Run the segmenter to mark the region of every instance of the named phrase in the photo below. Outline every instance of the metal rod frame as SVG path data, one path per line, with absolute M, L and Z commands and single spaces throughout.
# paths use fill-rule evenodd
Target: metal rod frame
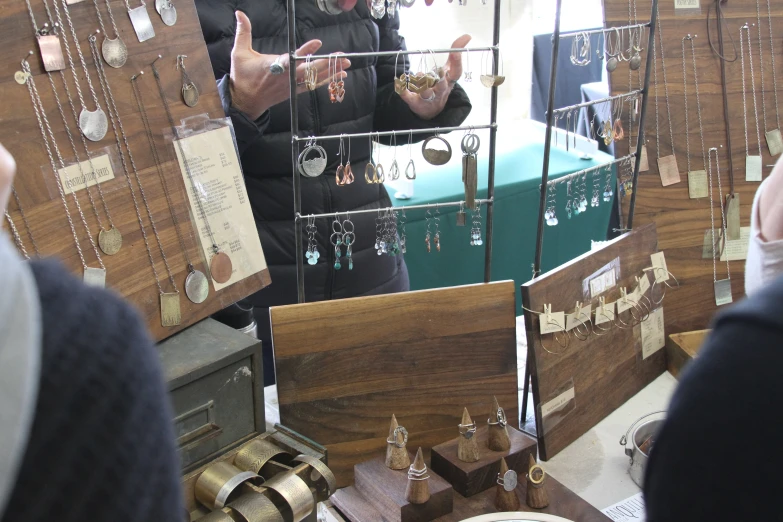
M 556 0 L 555 27 L 553 35 L 553 46 L 551 63 L 547 118 L 546 141 L 544 145 L 544 153 L 539 208 L 536 249 L 533 270 L 533 279 L 540 275 L 543 244 L 544 218 L 546 203 L 547 192 L 544 188 L 548 184 L 549 166 L 549 156 L 551 149 L 551 138 L 554 115 L 554 103 L 555 87 L 560 39 L 560 17 L 562 0 Z M 642 148 L 644 143 L 644 127 L 649 89 L 649 82 L 652 63 L 652 49 L 656 28 L 658 5 L 658 0 L 652 0 L 652 4 L 649 28 L 644 87 L 636 93 L 642 93 L 642 100 L 639 123 L 633 180 L 634 189 L 631 197 L 629 213 L 627 224 L 627 230 L 632 230 L 634 213 L 638 188 L 638 179 Z M 528 398 L 532 376 L 529 363 L 532 352 L 532 346 L 528 346 L 528 357 L 525 367 L 522 406 L 520 412 L 520 429 L 529 435 L 537 437 L 537 434 L 526 432 L 523 427 L 527 411 Z M 572 106 L 572 109 L 579 106 Z
M 463 199 L 462 201 L 413 205 L 396 207 L 383 207 L 375 209 L 367 209 L 352 211 L 347 211 L 328 213 L 297 215 L 298 220 L 332 218 L 341 215 L 349 216 L 361 214 L 379 213 L 391 211 L 400 211 L 424 209 L 433 209 L 455 207 L 467 208 L 466 203 Z M 491 204 L 493 201 L 489 199 L 475 199 L 476 204 Z
M 547 181 L 547 186 L 558 185 L 582 176 L 592 171 L 601 169 L 620 163 L 628 161 L 636 157 L 636 153 L 632 153 L 630 154 L 599 165 L 594 166 L 569 174 L 556 179 Z
M 421 54 L 419 55 L 438 54 L 442 54 L 456 52 L 462 53 L 495 51 L 499 48 L 496 46 L 477 47 L 471 48 L 454 48 L 432 49 L 426 49 L 399 51 L 360 52 L 350 53 L 340 53 L 313 55 L 309 56 L 310 60 L 335 58 L 337 55 L 341 58 L 375 57 L 388 56 L 403 56 Z M 301 61 L 308 60 L 308 56 L 296 56 L 294 60 Z
M 490 125 L 442 128 L 414 129 L 403 131 L 389 131 L 377 133 L 360 133 L 349 135 L 333 135 L 317 137 L 299 137 L 297 90 L 296 67 L 289 67 L 289 79 L 291 119 L 291 144 L 296 252 L 297 294 L 299 303 L 305 303 L 303 236 L 301 222 L 304 217 L 301 213 L 301 179 L 297 170 L 298 150 L 297 143 L 311 139 L 318 140 L 361 137 L 450 132 L 458 130 L 475 130 L 490 129 L 487 198 L 475 201 L 487 205 L 485 252 L 484 283 L 490 282 L 493 232 L 494 201 L 497 131 L 498 86 L 491 87 Z M 355 57 L 390 56 L 418 54 L 439 54 L 455 52 L 484 52 L 491 51 L 493 55 L 493 75 L 498 75 L 500 56 L 499 44 L 500 34 L 500 10 L 501 0 L 494 0 L 493 45 L 488 47 L 447 49 L 434 49 L 407 51 L 393 51 L 340 54 L 345 58 Z M 288 46 L 289 63 L 293 64 L 309 58 L 295 55 L 297 50 L 294 0 L 287 0 Z M 403 207 L 386 207 L 403 210 L 429 207 L 421 205 Z M 327 59 L 336 55 L 310 55 L 310 59 Z M 433 204 L 435 207 L 460 205 L 460 202 Z M 365 213 L 363 211 L 354 211 L 349 214 Z M 558 0 L 558 21 L 559 19 L 559 0 Z M 548 138 L 552 131 L 548 129 Z M 378 212 L 379 208 L 371 211 Z
M 448 127 L 439 127 L 420 129 L 414 129 L 402 131 L 387 131 L 347 134 L 315 136 L 295 137 L 293 141 L 308 141 L 312 140 L 319 141 L 326 140 L 363 138 L 393 136 L 405 136 L 411 134 L 431 134 L 446 133 L 454 131 L 459 131 L 480 130 L 496 128 L 498 124 L 495 123 L 487 125 Z
M 641 23 L 637 24 L 613 27 L 608 27 L 599 29 L 583 31 L 577 31 L 566 33 L 559 34 L 559 38 L 563 39 L 576 36 L 597 34 L 615 30 L 616 29 L 620 31 L 631 30 L 636 28 L 645 27 L 649 27 L 651 23 Z
M 572 111 L 578 109 L 612 101 L 623 98 L 641 95 L 645 91 L 644 90 L 636 90 L 621 94 L 607 97 L 602 99 L 590 101 L 554 110 L 554 114 L 559 114 Z

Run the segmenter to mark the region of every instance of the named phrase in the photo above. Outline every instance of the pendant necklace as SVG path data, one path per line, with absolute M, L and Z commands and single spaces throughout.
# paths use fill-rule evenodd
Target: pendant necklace
M 225 283 L 230 279 L 233 272 L 233 268 L 231 259 L 226 253 L 221 250 L 216 241 L 200 196 L 201 191 L 197 188 L 190 169 L 189 164 L 179 137 L 179 132 L 172 115 L 160 78 L 158 71 L 153 60 L 151 66 L 158 89 L 160 97 L 163 103 L 167 118 L 176 139 L 174 140 L 179 150 L 186 172 L 187 177 L 191 185 L 192 192 L 208 235 L 212 245 L 211 247 L 213 255 L 210 261 L 210 273 L 215 282 L 221 284 Z M 162 58 L 159 54 L 158 59 Z
M 661 52 L 661 59 L 666 106 L 670 136 L 672 151 L 672 155 L 661 157 L 660 152 L 659 108 L 658 97 L 657 62 L 657 48 L 654 40 L 653 46 L 654 70 L 655 103 L 656 117 L 656 151 L 659 174 L 661 178 L 662 186 L 667 186 L 678 183 L 681 181 L 676 159 L 673 134 L 667 79 L 665 67 L 665 59 L 659 13 L 656 11 L 658 39 Z
M 156 10 L 161 17 L 162 21 L 168 26 L 172 26 L 176 24 L 177 18 L 177 13 L 176 9 L 170 0 L 155 0 L 155 6 Z
M 770 2 L 771 1 L 767 0 L 768 25 L 770 41 L 770 51 L 772 71 L 773 86 L 773 90 L 775 102 L 775 115 L 777 127 L 771 130 L 767 130 L 765 105 L 762 100 L 762 106 L 764 109 L 764 121 L 765 135 L 769 151 L 772 156 L 777 156 L 783 152 L 783 137 L 781 136 L 777 89 L 777 80 L 775 66 L 775 55 Z M 760 12 L 759 6 L 757 1 L 757 14 L 759 33 L 760 50 L 761 48 L 761 35 Z M 760 51 L 760 67 L 762 71 L 762 94 L 763 92 L 763 61 L 761 61 L 761 49 Z
M 20 199 L 13 185 L 11 188 L 12 195 L 17 205 L 18 210 L 26 230 L 27 235 L 33 248 L 36 258 L 41 258 L 40 251 L 32 233 L 32 231 L 21 203 Z M 6 216 L 10 224 L 11 222 L 10 215 L 6 210 Z
M 749 24 L 745 24 L 740 29 L 740 51 L 742 74 L 743 116 L 745 134 L 746 156 L 746 181 L 753 181 L 758 182 L 762 181 L 762 165 L 760 135 L 758 114 L 756 100 L 756 94 L 751 41 Z M 744 39 L 743 30 L 747 36 L 747 42 L 749 51 L 748 55 L 751 81 L 751 91 L 755 118 L 758 150 L 759 155 L 750 155 L 749 148 L 746 90 L 745 65 Z
M 105 35 L 101 47 L 102 55 L 107 64 L 114 68 L 120 68 L 126 63 L 128 55 L 127 47 L 121 38 L 111 9 L 110 2 L 106 0 L 106 5 L 109 17 L 114 33 L 114 38 L 109 39 L 103 20 L 97 0 L 93 0 L 95 9 L 101 32 Z
M 161 326 L 168 327 L 179 325 L 181 321 L 180 302 L 180 296 L 165 254 L 139 174 L 134 161 L 128 139 L 123 127 L 117 107 L 100 58 L 97 46 L 97 37 L 93 33 L 88 39 L 92 55 L 95 62 L 100 86 L 107 106 L 118 152 L 130 193 L 150 264 L 159 293 L 161 320 Z M 156 269 L 146 230 L 144 226 L 135 191 L 133 187 L 120 140 L 121 135 L 132 169 L 135 178 L 155 237 L 171 284 L 174 292 L 168 293 L 164 292 Z
M 154 30 L 148 13 L 146 9 L 146 3 L 142 0 L 140 6 L 136 8 L 131 8 L 128 0 L 125 0 L 125 4 L 133 27 L 140 43 L 150 39 L 155 36 Z
M 43 28 L 38 28 L 32 8 L 29 0 L 25 0 L 29 15 L 34 31 L 44 68 L 48 72 L 66 69 L 59 36 L 57 33 L 59 26 L 55 25 L 50 26 L 49 23 L 45 23 Z M 48 6 L 45 5 L 49 20 L 52 21 Z
M 141 117 L 150 147 L 153 153 L 153 158 L 163 189 L 174 226 L 187 267 L 188 273 L 185 282 L 185 294 L 192 302 L 199 304 L 205 301 L 209 293 L 209 282 L 203 272 L 196 270 L 189 255 L 171 197 L 166 177 L 161 168 L 162 163 L 160 158 L 142 95 L 137 82 L 140 75 L 134 75 L 131 81 L 132 88 Z
M 726 258 L 727 270 L 727 279 L 717 280 L 717 261 L 720 257 L 720 252 L 725 249 L 719 248 L 715 238 L 714 209 L 712 182 L 712 154 L 714 150 L 715 156 L 717 177 L 719 190 L 720 202 L 723 201 L 720 170 L 719 165 L 720 161 L 717 148 L 711 148 L 708 152 L 708 173 L 710 197 L 711 233 L 712 238 L 713 272 L 715 299 L 717 306 L 728 304 L 733 301 L 731 286 L 730 269 L 728 258 Z M 718 239 L 721 245 L 725 244 L 727 231 L 726 220 L 723 203 L 720 203 L 723 235 Z
M 184 60 L 188 55 L 178 55 L 176 68 L 181 71 L 182 81 L 182 97 L 185 104 L 190 107 L 195 107 L 199 100 L 199 92 L 197 87 L 188 74 L 185 68 Z
M 16 227 L 10 215 L 7 210 L 3 212 L 9 225 L 16 247 L 19 252 L 25 259 L 29 261 L 30 257 L 24 245 Z
M 80 95 L 81 111 L 79 117 L 79 127 L 86 138 L 95 142 L 102 140 L 105 136 L 108 128 L 108 123 L 106 115 L 99 103 L 92 84 L 88 69 L 86 65 L 69 11 L 67 4 L 65 0 L 61 0 L 63 9 L 65 13 L 67 24 L 74 42 L 89 89 L 92 95 L 93 101 L 96 107 L 96 111 L 90 111 L 86 109 L 79 84 L 78 76 L 76 72 L 70 52 L 69 47 L 66 42 L 66 53 L 68 56 L 77 91 Z M 54 5 L 58 20 L 62 25 L 62 19 L 60 15 L 60 11 L 56 0 L 54 0 Z M 63 41 L 67 40 L 66 36 Z
M 89 232 L 85 218 L 75 192 L 72 195 L 83 225 L 88 234 L 88 238 L 101 268 L 94 268 L 87 266 L 68 206 L 50 145 L 50 140 L 56 154 L 62 170 L 66 168 L 55 139 L 54 134 L 49 124 L 44 107 L 34 81 L 28 62 L 25 58 L 22 62 L 23 71 L 27 74 L 27 86 L 42 137 L 49 159 L 60 197 L 84 271 L 83 276 L 84 282 L 90 286 L 105 287 L 106 269 L 93 239 Z M 65 170 L 65 182 L 70 185 L 70 180 Z
M 706 165 L 706 152 L 705 148 L 698 85 L 694 38 L 689 34 L 682 38 L 683 90 L 684 100 L 686 142 L 686 150 L 689 197 L 692 199 L 707 197 L 707 174 L 705 169 Z M 692 170 L 690 154 L 689 137 L 688 100 L 685 44 L 686 40 L 690 42 L 693 66 L 694 86 L 695 84 L 697 112 L 702 153 L 702 170 Z

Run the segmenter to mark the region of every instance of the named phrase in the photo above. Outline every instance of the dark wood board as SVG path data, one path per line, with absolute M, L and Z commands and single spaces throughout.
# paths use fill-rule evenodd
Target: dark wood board
M 615 328 L 601 336 L 593 335 L 582 341 L 572 335 L 568 347 L 556 356 L 542 348 L 538 315 L 525 311 L 525 321 L 528 346 L 528 361 L 531 371 L 539 444 L 539 455 L 542 460 L 550 459 L 651 382 L 666 369 L 665 350 L 661 349 L 642 361 L 640 326 L 629 329 Z M 623 235 L 599 249 L 587 253 L 522 285 L 523 306 L 531 310 L 543 310 L 544 304 L 551 304 L 553 312 L 561 311 L 572 312 L 577 301 L 588 304 L 583 295 L 582 282 L 607 264 L 619 259 L 620 275 L 616 286 L 603 293 L 607 302 L 614 301 L 620 296 L 619 287 L 624 286 L 631 292 L 635 286 L 635 276 L 641 276 L 643 269 L 651 266 L 650 255 L 658 251 L 655 224 L 649 224 Z M 541 405 L 553 399 L 572 385 L 574 389 L 573 407 L 555 423 L 542 419 Z M 670 290 L 664 301 L 664 318 L 668 312 L 667 305 L 678 300 L 678 290 Z M 553 352 L 553 346 L 562 349 L 551 340 L 552 335 L 545 335 L 548 349 Z M 590 301 L 595 311 L 599 295 Z
M 714 0 L 701 0 L 701 12 L 675 12 L 672 1 L 659 1 L 660 23 L 664 44 L 666 72 L 676 154 L 682 182 L 662 188 L 656 164 L 655 92 L 651 75 L 650 92 L 645 128 L 650 170 L 639 175 L 634 226 L 656 222 L 660 248 L 665 251 L 669 270 L 676 275 L 681 284 L 677 298 L 669 304 L 665 318 L 667 333 L 705 329 L 717 310 L 714 298 L 712 261 L 701 257 L 704 233 L 710 226 L 709 198 L 688 199 L 687 158 L 685 140 L 685 111 L 683 91 L 682 37 L 688 34 L 694 35 L 705 148 L 719 147 L 721 159 L 720 166 L 724 196 L 729 190 L 729 168 L 720 65 L 720 61 L 710 48 L 706 31 L 707 7 L 712 4 L 711 31 L 714 46 L 718 48 Z M 745 143 L 743 117 L 741 61 L 726 63 L 727 94 L 735 190 L 740 196 L 740 225 L 749 227 L 752 202 L 759 182 L 745 182 Z M 766 103 L 768 128 L 776 128 L 766 4 L 761 2 L 761 31 L 763 46 L 765 84 L 762 98 L 757 26 L 751 25 L 751 35 L 759 119 L 762 118 L 761 100 Z M 730 59 L 734 57 L 732 38 L 739 54 L 739 27 L 745 23 L 756 24 L 756 2 L 752 0 L 732 0 L 723 5 L 722 10 L 726 24 L 723 29 L 725 55 Z M 690 47 L 686 46 L 688 81 L 688 116 L 690 131 L 691 169 L 703 169 Z M 662 155 L 671 154 L 671 147 L 663 84 L 660 54 L 658 60 L 660 136 Z M 783 62 L 783 4 L 772 2 L 776 71 L 779 79 Z M 603 0 L 606 26 L 628 25 L 628 2 L 624 0 Z M 730 265 L 734 302 L 744 297 L 744 261 L 732 261 Z M 750 88 L 750 71 L 746 55 L 748 126 L 751 155 L 757 142 Z M 628 65 L 623 65 L 610 75 L 612 95 L 628 91 Z M 760 121 L 763 172 L 765 178 L 778 157 L 771 157 L 767 151 L 763 126 Z M 639 22 L 649 21 L 651 0 L 636 0 Z M 618 157 L 628 153 L 628 139 L 614 145 Z M 718 188 L 714 187 L 716 225 L 721 216 L 717 204 Z M 719 278 L 725 278 L 726 264 L 718 263 Z M 627 217 L 629 196 L 624 199 L 624 213 Z M 635 74 L 633 84 L 637 88 Z
M 520 499 L 520 511 L 524 511 L 545 513 L 566 518 L 575 522 L 603 522 L 611 520 L 575 493 L 550 476 L 546 477 L 546 487 L 550 503 L 546 508 L 539 510 L 530 509 L 525 503 L 527 483 L 522 476 L 516 491 Z M 385 518 L 366 501 L 355 487 L 348 487 L 337 491 L 331 498 L 332 503 L 348 522 L 388 522 Z M 472 517 L 495 512 L 494 501 L 496 493 L 495 488 L 491 488 L 467 499 L 454 491 L 453 513 L 436 519 L 436 522 L 460 522 Z
M 384 452 L 392 413 L 410 433 L 408 447 L 422 446 L 426 450 L 456 435 L 463 408 L 467 407 L 478 420 L 488 416 L 494 394 L 510 419 L 518 412 L 516 353 L 515 300 L 513 281 L 340 300 L 339 304 L 326 302 L 276 307 L 270 310 L 281 419 L 282 423 L 329 448 L 330 464 L 341 486 L 351 484 L 353 465 Z
M 193 0 L 176 1 L 178 20 L 173 27 L 166 27 L 150 2 L 147 7 L 155 32 L 155 38 L 139 44 L 123 1 L 111 0 L 112 12 L 130 57 L 121 69 L 104 66 L 165 251 L 181 294 L 181 325 L 169 328 L 161 327 L 158 293 L 124 174 L 119 165 L 115 166 L 115 179 L 103 183 L 102 187 L 114 222 L 123 235 L 123 247 L 116 256 L 101 255 L 107 270 L 107 287 L 123 295 L 141 312 L 154 338 L 161 340 L 269 284 L 268 269 L 218 292 L 210 285 L 210 295 L 204 303 L 197 305 L 186 299 L 183 288 L 187 270 L 168 206 L 131 88 L 130 77 L 144 68 L 145 74 L 140 84 L 171 195 L 175 213 L 181 224 L 189 254 L 197 269 L 209 273 L 197 241 L 184 184 L 172 145 L 163 139 L 168 124 L 149 64 L 161 53 L 158 67 L 175 122 L 188 117 L 207 114 L 214 119 L 224 115 Z M 0 0 L 0 32 L 3 51 L 0 63 L 0 141 L 15 157 L 18 167 L 15 186 L 42 255 L 57 257 L 73 272 L 81 276 L 82 268 L 56 187 L 26 86 L 15 83 L 14 73 L 21 69 L 20 62 L 31 49 L 36 53 L 29 62 L 59 147 L 66 161 L 73 161 L 73 154 L 48 81 L 37 54 L 38 50 L 25 2 L 21 0 Z M 106 109 L 87 38 L 99 27 L 93 2 L 84 1 L 70 6 L 70 11 L 95 90 L 102 107 Z M 174 67 L 177 54 L 187 55 L 186 64 L 188 73 L 202 94 L 197 106 L 189 109 L 181 100 L 181 75 Z M 72 199 L 68 195 L 68 203 L 88 266 L 98 267 L 97 261 Z M 165 291 L 169 291 L 164 264 L 140 200 L 140 207 L 158 272 Z M 81 161 L 86 158 L 67 104 L 59 73 L 55 73 L 54 78 Z M 87 107 L 93 109 L 93 102 L 69 31 L 68 36 Z M 96 236 L 99 229 L 89 200 L 82 189 L 78 194 L 90 231 Z M 33 252 L 16 204 L 11 200 L 10 212 L 29 253 Z M 103 141 L 87 144 L 92 153 L 108 147 L 116 154 L 114 135 L 110 126 Z M 46 21 L 42 0 L 30 0 L 39 26 Z M 78 110 L 79 104 L 71 71 L 65 70 L 67 81 Z M 105 4 L 99 1 L 107 30 L 111 31 Z M 95 202 L 100 206 L 97 190 L 92 188 Z M 139 198 L 138 185 L 133 180 L 134 189 Z

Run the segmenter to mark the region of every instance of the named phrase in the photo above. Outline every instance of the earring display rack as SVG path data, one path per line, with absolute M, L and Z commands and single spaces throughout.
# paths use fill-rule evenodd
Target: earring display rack
M 173 0 L 178 13 L 175 26 L 166 26 L 149 1 L 146 6 L 156 36 L 139 43 L 123 0 L 109 0 L 120 37 L 127 47 L 127 63 L 118 69 L 104 64 L 104 68 L 159 237 L 180 296 L 181 324 L 162 327 L 160 297 L 124 171 L 121 167 L 112 125 L 102 140 L 85 144 L 93 159 L 109 153 L 114 178 L 100 183 L 113 222 L 122 235 L 122 246 L 115 255 L 100 254 L 106 269 L 106 287 L 120 294 L 135 306 L 155 339 L 160 341 L 270 284 L 267 269 L 216 292 L 210 279 L 208 297 L 199 305 L 187 299 L 183 286 L 188 272 L 186 258 L 191 260 L 195 268 L 209 277 L 209 263 L 203 256 L 196 230 L 196 220 L 188 202 L 184 174 L 180 170 L 173 144 L 165 142 L 164 133 L 169 127 L 149 63 L 161 54 L 156 66 L 175 122 L 204 115 L 214 119 L 225 118 L 195 6 L 192 0 Z M 56 141 L 67 166 L 76 161 L 42 61 L 24 0 L 0 0 L 0 41 L 3 51 L 0 61 L 0 92 L 3 102 L 3 124 L 0 128 L 0 142 L 14 155 L 18 167 L 14 185 L 18 200 L 12 197 L 8 211 L 29 254 L 34 255 L 33 240 L 43 256 L 55 257 L 78 278 L 84 270 L 59 196 L 26 85 L 15 82 L 15 73 L 22 69 L 20 61 L 26 57 Z M 108 113 L 88 39 L 100 26 L 94 3 L 87 1 L 67 5 L 88 72 L 102 109 Z M 89 187 L 95 202 L 89 200 L 84 188 L 76 191 L 89 231 L 85 230 L 71 195 L 67 196 L 79 244 L 90 267 L 99 266 L 88 236 L 94 239 L 100 229 L 94 210 L 103 217 L 103 205 L 95 186 Z M 165 291 L 172 292 L 164 260 L 159 250 L 133 171 L 127 163 L 157 272 Z M 160 157 L 160 173 L 133 93 L 130 77 L 144 70 L 137 83 L 147 103 L 152 132 Z M 59 72 L 51 73 L 81 162 L 87 161 L 76 123 L 72 118 L 65 90 Z M 68 41 L 88 110 L 94 109 L 93 101 L 70 29 L 60 28 L 59 37 L 65 55 L 64 39 Z M 196 106 L 190 108 L 182 100 L 182 74 L 176 67 L 178 55 L 187 55 L 187 74 L 201 92 Z M 39 26 L 48 21 L 44 0 L 30 0 L 31 8 Z M 77 111 L 80 102 L 67 58 L 64 74 Z M 99 3 L 105 25 L 113 37 L 105 2 Z M 47 0 L 48 7 L 54 15 L 54 1 L 63 12 L 62 0 Z M 161 177 L 167 180 L 169 203 Z M 180 228 L 186 255 L 176 232 Z M 100 47 L 104 31 L 96 40 Z
M 487 205 L 485 243 L 484 282 L 489 283 L 491 279 L 491 268 L 497 129 L 498 86 L 491 87 L 490 115 L 490 123 L 486 125 L 440 128 L 435 128 L 320 136 L 299 136 L 299 112 L 297 96 L 296 67 L 288 67 L 291 111 L 293 198 L 293 211 L 295 227 L 297 281 L 297 295 L 299 303 L 305 303 L 305 256 L 303 223 L 309 219 L 330 219 L 339 214 L 348 216 L 363 213 L 393 212 L 405 210 L 457 206 L 465 206 L 465 201 L 446 202 L 438 204 L 401 207 L 383 207 L 366 211 L 338 212 L 313 215 L 302 215 L 301 177 L 298 171 L 299 150 L 297 146 L 299 142 L 344 139 L 405 136 L 413 134 L 436 134 L 462 130 L 470 131 L 484 129 L 489 129 L 489 149 L 487 198 L 476 201 L 477 205 Z M 443 54 L 455 52 L 465 53 L 478 52 L 491 52 L 493 56 L 492 75 L 498 75 L 500 64 L 500 0 L 494 0 L 493 33 L 492 46 L 458 49 L 433 49 L 347 53 L 340 54 L 340 58 Z M 287 0 L 288 46 L 288 53 L 290 64 L 308 60 L 334 58 L 334 55 L 325 55 L 299 56 L 295 54 L 297 48 L 295 20 L 295 0 Z
M 632 187 L 637 186 L 644 141 L 644 123 L 648 99 L 650 74 L 652 62 L 658 0 L 652 0 L 650 23 L 627 25 L 610 29 L 620 31 L 646 27 L 649 31 L 646 52 L 646 62 L 643 88 L 597 100 L 583 103 L 561 109 L 555 109 L 554 105 L 557 76 L 557 68 L 561 39 L 568 37 L 575 37 L 586 32 L 560 34 L 562 0 L 556 0 L 554 32 L 552 38 L 552 53 L 546 119 L 546 127 L 537 230 L 536 248 L 533 269 L 533 282 L 541 275 L 541 260 L 543 248 L 543 237 L 547 208 L 549 165 L 554 119 L 557 114 L 632 96 L 641 96 L 641 107 L 639 117 L 639 129 L 634 157 L 635 162 L 632 179 Z M 531 367 L 529 361 L 525 371 L 520 425 L 524 427 L 530 386 Z M 631 196 L 630 208 L 627 221 L 627 230 L 631 230 L 633 226 L 635 203 L 638 191 L 634 190 Z M 608 30 L 609 27 L 594 31 L 587 31 L 587 34 Z M 528 362 L 533 353 L 528 349 Z M 629 150 L 631 145 L 629 136 Z

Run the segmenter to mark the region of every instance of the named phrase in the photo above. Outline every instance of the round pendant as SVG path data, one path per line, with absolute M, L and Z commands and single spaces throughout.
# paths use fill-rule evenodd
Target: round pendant
M 607 61 L 606 65 L 606 69 L 608 72 L 612 72 L 617 68 L 618 64 L 618 60 L 614 57 L 610 57 Z
M 219 252 L 213 256 L 210 265 L 210 270 L 212 278 L 218 283 L 221 284 L 226 283 L 231 277 L 233 271 L 232 264 L 230 257 L 223 252 Z
M 25 84 L 27 81 L 28 77 L 27 73 L 26 73 L 22 71 L 16 71 L 14 75 L 14 78 L 17 83 L 21 85 Z
M 166 7 L 168 3 L 168 0 L 155 0 L 155 8 L 158 14 L 160 15 L 164 7 Z
M 197 270 L 193 270 L 187 275 L 185 283 L 185 292 L 189 300 L 197 304 L 203 303 L 209 295 L 209 284 L 207 279 L 203 272 Z
M 107 64 L 114 68 L 120 68 L 126 63 L 128 54 L 126 46 L 119 36 L 114 39 L 104 38 L 102 45 L 102 54 Z
M 438 166 L 446 164 L 451 159 L 452 151 L 450 144 L 446 140 L 441 137 L 436 135 L 428 138 L 422 143 L 422 154 L 425 160 L 430 164 Z M 428 149 L 427 146 L 433 140 L 441 141 L 447 148 L 447 150 Z
M 635 71 L 639 69 L 641 65 L 641 58 L 640 54 L 637 53 L 630 59 L 629 66 L 631 70 Z
M 119 230 L 114 227 L 108 230 L 100 230 L 98 237 L 99 248 L 107 255 L 115 255 L 120 251 L 123 239 Z
M 169 2 L 168 6 L 161 9 L 160 15 L 164 23 L 168 26 L 172 26 L 176 24 L 177 18 L 177 13 L 176 8 Z
M 327 155 L 325 150 L 320 145 L 310 145 L 303 150 L 298 159 L 299 173 L 307 177 L 316 177 L 322 174 L 326 168 L 327 160 Z M 317 153 L 317 156 L 312 159 L 307 159 L 307 156 L 312 152 Z
M 79 127 L 86 138 L 96 142 L 101 140 L 106 135 L 108 128 L 108 122 L 107 117 L 103 110 L 99 107 L 94 111 L 82 110 L 79 116 Z
M 195 84 L 192 81 L 188 83 L 182 85 L 182 94 L 183 100 L 186 105 L 190 107 L 195 107 L 199 100 L 199 92 Z

